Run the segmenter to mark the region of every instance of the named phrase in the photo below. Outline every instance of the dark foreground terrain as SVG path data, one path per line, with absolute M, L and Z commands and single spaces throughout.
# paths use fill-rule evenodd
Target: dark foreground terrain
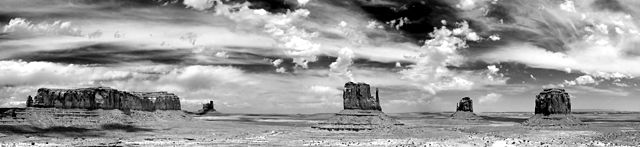
M 534 114 L 528 113 L 477 113 L 486 121 L 472 122 L 447 119 L 451 113 L 409 113 L 387 114 L 405 124 L 404 126 L 379 130 L 354 132 L 342 131 L 327 131 L 313 129 L 309 127 L 330 118 L 332 114 L 293 115 L 243 114 L 224 114 L 214 113 L 201 115 L 191 114 L 187 115 L 188 119 L 182 119 L 186 116 L 174 117 L 164 117 L 143 123 L 132 121 L 124 121 L 94 125 L 42 126 L 32 125 L 28 123 L 5 123 L 0 126 L 0 146 L 7 146 L 133 146 L 450 146 L 454 147 L 465 146 L 640 146 L 640 114 L 636 113 L 580 113 L 574 115 L 588 124 L 587 126 L 565 127 L 529 127 L 518 124 Z M 116 110 L 109 110 L 110 114 L 123 112 Z M 159 114 L 171 114 L 163 112 L 155 112 Z M 89 118 L 93 119 L 107 119 L 105 118 Z

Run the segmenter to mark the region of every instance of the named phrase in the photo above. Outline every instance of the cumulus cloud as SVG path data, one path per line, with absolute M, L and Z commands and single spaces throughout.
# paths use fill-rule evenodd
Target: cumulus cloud
M 304 18 L 308 16 L 310 12 L 305 9 L 300 9 L 284 14 L 271 14 L 263 9 L 259 9 L 255 10 L 249 9 L 250 3 L 246 2 L 241 4 L 224 4 L 218 1 L 215 6 L 216 15 L 220 16 L 224 16 L 236 22 L 241 28 L 252 30 L 256 30 L 259 28 L 276 40 L 277 44 L 276 45 L 289 57 L 294 59 L 293 62 L 304 68 L 308 68 L 307 63 L 310 62 L 315 62 L 317 59 L 316 55 L 320 54 L 320 44 L 312 42 L 311 39 L 319 35 L 315 32 L 309 33 L 304 29 L 298 28 L 292 25 L 293 22 Z
M 216 57 L 225 58 L 229 58 L 229 56 L 227 52 L 223 51 L 219 52 L 218 51 L 215 55 Z
M 501 75 L 496 75 L 498 68 L 494 66 L 489 66 L 487 71 L 476 72 L 458 71 L 449 70 L 446 66 L 450 65 L 455 66 L 459 65 L 464 61 L 464 57 L 457 52 L 458 49 L 467 48 L 466 40 L 476 40 L 480 39 L 469 27 L 466 21 L 457 24 L 461 27 L 450 30 L 443 26 L 430 34 L 433 39 L 426 40 L 422 53 L 416 56 L 410 56 L 408 57 L 417 61 L 416 65 L 408 65 L 409 69 L 399 72 L 403 75 L 403 79 L 407 79 L 415 82 L 419 86 L 429 93 L 434 94 L 438 91 L 445 90 L 469 90 L 475 86 L 481 86 L 485 84 L 504 84 L 505 80 Z
M 75 27 L 71 25 L 71 22 L 65 21 L 56 21 L 51 23 L 45 22 L 34 24 L 26 19 L 24 18 L 15 18 L 10 20 L 8 24 L 3 27 L 3 33 L 9 33 L 19 35 L 59 35 L 74 36 L 78 37 L 82 36 L 81 32 L 83 31 L 79 28 Z
M 198 10 L 205 10 L 213 7 L 215 2 L 221 3 L 221 1 L 217 0 L 184 0 L 183 4 L 187 6 L 187 8 L 192 8 Z
M 479 104 L 488 104 L 495 103 L 501 100 L 502 98 L 502 94 L 496 93 L 489 93 L 489 94 L 479 97 Z
M 353 59 L 355 56 L 352 50 L 348 48 L 343 48 L 339 53 L 339 55 L 335 62 L 331 63 L 330 66 L 330 70 L 331 72 L 344 77 L 348 79 L 352 82 L 356 82 L 355 78 L 354 78 L 353 74 L 349 68 L 353 63 Z

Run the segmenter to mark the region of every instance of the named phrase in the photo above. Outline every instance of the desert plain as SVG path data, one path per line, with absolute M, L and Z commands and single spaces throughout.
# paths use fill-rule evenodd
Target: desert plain
M 451 112 L 388 113 L 387 115 L 405 124 L 400 126 L 359 131 L 331 131 L 315 129 L 310 127 L 334 117 L 334 113 L 308 114 L 232 114 L 215 112 L 204 114 L 198 114 L 172 110 L 151 112 L 136 111 L 124 112 L 117 110 L 94 110 L 99 112 L 129 118 L 100 125 L 86 125 L 69 123 L 65 126 L 45 126 L 32 123 L 6 123 L 0 126 L 0 145 L 5 146 L 445 146 L 458 147 L 467 146 L 471 147 L 480 146 L 640 146 L 640 112 L 597 111 L 573 112 L 575 116 L 587 124 L 576 126 L 534 127 L 519 124 L 534 115 L 532 112 L 475 112 L 484 119 L 480 121 L 471 121 L 450 119 Z M 116 117 L 104 117 L 98 119 L 111 119 Z M 155 113 L 155 115 L 145 115 L 145 113 Z

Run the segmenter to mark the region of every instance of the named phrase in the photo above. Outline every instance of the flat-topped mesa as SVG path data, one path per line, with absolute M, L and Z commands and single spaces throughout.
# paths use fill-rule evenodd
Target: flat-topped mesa
M 134 92 L 120 91 L 107 87 L 93 87 L 89 88 L 69 89 L 56 89 L 42 88 L 38 89 L 37 94 L 32 101 L 27 100 L 27 106 L 31 107 L 50 108 L 73 109 L 109 109 L 132 110 L 152 111 L 157 110 L 180 110 L 181 108 L 179 99 L 175 94 L 164 92 Z
M 474 113 L 473 112 L 473 103 L 470 97 L 465 97 L 460 100 L 456 107 L 456 112 L 451 115 L 452 120 L 453 119 L 468 120 L 482 120 L 483 118 L 478 116 Z
M 380 128 L 388 128 L 398 125 L 402 125 L 404 124 L 388 116 L 381 111 L 380 103 L 378 95 L 378 91 L 376 88 L 376 97 L 370 96 L 370 86 L 365 83 L 357 83 L 349 82 L 346 83 L 343 95 L 344 105 L 344 109 L 328 120 L 311 127 L 313 128 L 325 130 L 346 130 L 351 131 L 370 130 Z
M 535 115 L 530 118 L 523 123 L 524 125 L 535 126 L 564 126 L 583 125 L 584 123 L 577 118 L 571 115 L 571 108 L 570 97 L 568 93 L 563 89 L 557 88 L 548 88 L 550 89 L 545 89 L 536 96 L 535 103 Z
M 371 96 L 370 89 L 370 85 L 365 83 L 359 83 L 349 82 L 344 85 L 343 96 L 344 110 L 377 110 L 382 111 L 379 102 L 378 91 L 376 88 L 376 97 Z
M 465 97 L 460 100 L 461 101 L 457 104 L 457 108 L 456 111 L 462 111 L 469 112 L 473 112 L 473 104 L 472 100 L 468 97 Z

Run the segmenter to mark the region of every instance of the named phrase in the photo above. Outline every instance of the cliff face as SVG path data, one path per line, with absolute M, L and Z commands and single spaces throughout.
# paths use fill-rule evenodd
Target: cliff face
M 172 93 L 160 92 L 132 92 L 120 91 L 106 87 L 94 87 L 92 88 L 70 89 L 54 89 L 42 88 L 38 89 L 37 93 L 32 102 L 28 101 L 27 106 L 36 107 L 70 109 L 76 108 L 83 109 L 106 109 L 137 110 L 147 111 L 160 110 L 181 110 L 180 105 L 179 98 Z
M 349 82 L 344 85 L 345 88 L 343 92 L 344 108 L 346 110 L 377 110 L 382 111 L 379 103 L 378 91 L 376 89 L 376 97 L 371 96 L 370 90 L 370 86 L 365 83 L 357 83 Z
M 571 106 L 569 94 L 563 89 L 556 88 L 552 88 L 550 89 L 546 89 L 538 95 L 536 96 L 535 105 L 535 114 L 541 114 L 545 115 L 556 114 L 570 114 L 571 112 Z
M 473 105 L 472 100 L 468 97 L 464 97 L 464 99 L 463 97 L 459 103 L 458 103 L 456 111 L 462 111 L 469 112 L 473 112 Z

